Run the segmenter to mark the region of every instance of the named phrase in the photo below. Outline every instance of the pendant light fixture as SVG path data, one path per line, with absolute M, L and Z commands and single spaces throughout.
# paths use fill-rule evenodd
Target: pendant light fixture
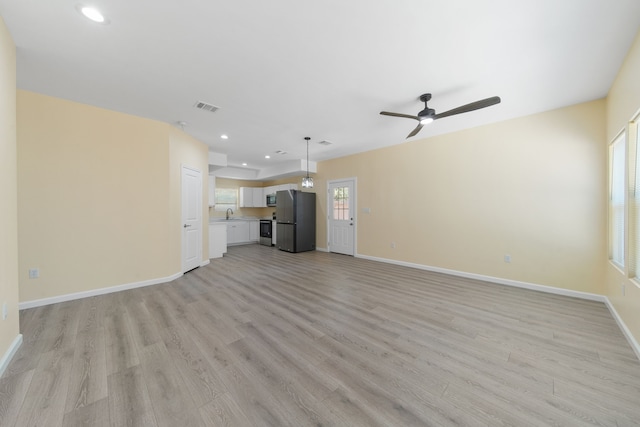
M 306 140 L 307 146 L 307 173 L 306 177 L 303 177 L 302 182 L 302 187 L 305 188 L 313 188 L 313 180 L 309 175 L 309 143 L 310 137 L 305 137 L 304 139 Z

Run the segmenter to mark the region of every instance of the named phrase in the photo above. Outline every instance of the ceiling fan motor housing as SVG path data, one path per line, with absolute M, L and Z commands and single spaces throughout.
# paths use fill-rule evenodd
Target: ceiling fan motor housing
M 425 109 L 421 111 L 418 113 L 418 117 L 430 117 L 435 115 L 435 110 L 430 108 L 425 108 Z
M 419 100 L 425 103 L 425 108 L 421 111 L 418 113 L 418 117 L 430 117 L 435 115 L 435 110 L 430 108 L 428 108 L 427 103 L 431 98 L 433 96 L 429 93 L 420 95 Z

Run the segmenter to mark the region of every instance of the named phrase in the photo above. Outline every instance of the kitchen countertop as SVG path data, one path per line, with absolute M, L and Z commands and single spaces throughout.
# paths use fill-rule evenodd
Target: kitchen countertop
M 231 217 L 231 218 L 227 220 L 226 218 L 222 217 L 210 217 L 209 220 L 209 224 L 216 223 L 224 223 L 238 221 L 257 221 L 261 219 L 262 218 L 254 217 Z

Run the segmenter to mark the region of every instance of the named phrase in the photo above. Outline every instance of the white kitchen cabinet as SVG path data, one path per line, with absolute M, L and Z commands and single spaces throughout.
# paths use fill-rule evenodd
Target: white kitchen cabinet
M 250 237 L 249 241 L 253 242 L 257 242 L 259 241 L 260 233 L 260 224 L 259 220 L 251 220 L 253 221 L 249 221 Z
M 266 207 L 266 197 L 264 194 L 263 188 L 256 187 L 254 188 L 253 189 L 253 207 Z
M 209 224 L 209 258 L 219 258 L 223 256 L 223 254 L 227 252 L 227 224 L 219 222 Z
M 263 188 L 259 187 L 240 187 L 239 190 L 240 199 L 239 202 L 239 207 L 243 208 L 250 207 L 266 207 L 266 199 L 264 195 Z
M 227 245 L 242 244 L 248 243 L 251 241 L 250 236 L 250 226 L 249 221 L 232 220 L 227 223 Z
M 239 208 L 255 207 L 259 208 L 263 207 L 267 207 L 266 202 L 266 195 L 271 194 L 276 194 L 278 191 L 295 190 L 299 189 L 297 184 L 281 184 L 281 185 L 265 187 L 264 188 L 258 187 L 239 187 Z
M 240 187 L 239 190 L 239 207 L 243 208 L 244 207 L 253 207 L 253 188 L 249 187 Z

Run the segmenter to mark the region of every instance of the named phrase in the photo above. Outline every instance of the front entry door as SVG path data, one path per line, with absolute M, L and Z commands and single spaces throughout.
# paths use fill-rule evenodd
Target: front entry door
M 329 181 L 328 200 L 328 207 L 329 251 L 354 256 L 355 238 L 355 179 L 345 179 L 347 180 Z
M 200 266 L 202 254 L 202 180 L 200 171 L 182 165 L 182 181 L 181 185 L 182 193 L 182 272 L 184 273 Z

